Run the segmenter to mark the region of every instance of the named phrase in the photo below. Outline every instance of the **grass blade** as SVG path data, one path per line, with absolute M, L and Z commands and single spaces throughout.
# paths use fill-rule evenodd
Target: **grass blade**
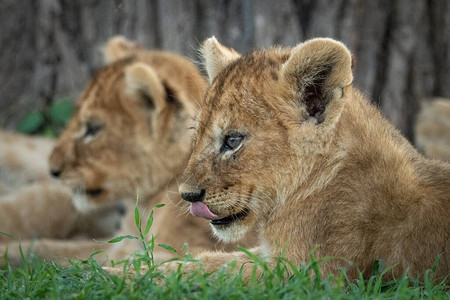
M 144 238 L 148 234 L 153 223 L 153 217 L 154 211 L 152 210 L 149 217 L 147 221 L 146 227 L 144 233 Z
M 139 199 L 138 197 L 136 202 L 135 209 L 135 222 L 136 226 L 140 231 L 140 219 L 139 215 L 138 204 Z
M 11 234 L 10 234 L 3 232 L 0 231 L 0 235 L 3 235 L 13 239 L 17 240 L 17 237 Z
M 169 245 L 165 244 L 158 244 L 158 246 L 167 250 L 174 253 L 178 253 L 176 249 L 175 249 Z
M 107 242 L 110 243 L 116 243 L 122 241 L 124 239 L 138 239 L 137 237 L 129 235 L 124 235 L 126 236 L 120 236 L 112 239 Z

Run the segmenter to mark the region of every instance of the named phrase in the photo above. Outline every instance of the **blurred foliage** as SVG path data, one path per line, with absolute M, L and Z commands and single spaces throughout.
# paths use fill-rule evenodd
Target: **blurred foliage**
M 63 130 L 74 113 L 75 106 L 74 102 L 69 99 L 61 99 L 54 102 L 48 107 L 41 111 L 33 111 L 24 116 L 15 129 L 20 133 L 29 134 L 37 134 L 49 137 L 57 137 Z

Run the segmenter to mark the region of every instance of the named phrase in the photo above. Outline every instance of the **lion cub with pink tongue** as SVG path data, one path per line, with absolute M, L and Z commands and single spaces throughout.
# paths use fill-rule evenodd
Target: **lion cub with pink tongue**
M 315 257 L 333 256 L 338 257 L 321 264 L 324 274 L 336 273 L 340 266 L 349 267 L 348 276 L 356 276 L 356 268 L 367 278 L 371 275 L 373 262 L 380 258 L 385 266 L 396 265 L 386 278 L 401 277 L 405 273 L 416 278 L 432 266 L 437 256 L 441 255 L 434 278 L 444 278 L 450 270 L 450 164 L 424 158 L 409 143 L 353 85 L 352 60 L 349 50 L 341 43 L 330 39 L 314 39 L 300 44 L 293 48 L 272 48 L 255 52 L 242 56 L 233 50 L 223 46 L 213 37 L 204 42 L 202 51 L 211 85 L 206 94 L 201 113 L 198 117 L 196 144 L 178 188 L 183 199 L 191 202 L 191 211 L 193 215 L 209 219 L 216 236 L 225 241 L 235 241 L 254 228 L 259 228 L 259 246 L 251 250 L 272 264 L 275 257 L 282 255 L 295 264 L 307 262 L 312 249 L 317 246 Z M 243 267 L 246 278 L 251 274 L 253 264 L 244 264 L 251 259 L 243 252 L 207 252 L 198 256 L 206 271 L 213 271 L 232 261 Z M 186 263 L 187 270 L 198 267 L 195 263 Z M 167 269 L 175 268 L 177 263 L 172 263 Z

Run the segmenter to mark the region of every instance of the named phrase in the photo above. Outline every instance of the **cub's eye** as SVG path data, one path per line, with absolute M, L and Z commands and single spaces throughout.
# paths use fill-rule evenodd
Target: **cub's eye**
M 221 148 L 221 152 L 237 149 L 241 144 L 244 137 L 244 136 L 239 135 L 237 136 L 231 136 L 227 135 L 224 139 Z
M 86 130 L 84 136 L 87 137 L 93 137 L 98 134 L 99 131 L 101 130 L 102 126 L 98 124 L 91 123 L 87 123 L 86 126 Z

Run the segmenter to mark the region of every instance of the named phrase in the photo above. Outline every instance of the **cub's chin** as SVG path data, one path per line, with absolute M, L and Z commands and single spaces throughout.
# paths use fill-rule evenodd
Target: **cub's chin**
M 214 234 L 218 239 L 226 243 L 236 242 L 244 238 L 245 235 L 251 230 L 255 223 L 255 219 L 252 212 L 247 212 L 246 216 L 240 218 L 236 218 L 229 222 L 219 222 L 222 220 L 214 221 L 210 221 L 211 226 Z

